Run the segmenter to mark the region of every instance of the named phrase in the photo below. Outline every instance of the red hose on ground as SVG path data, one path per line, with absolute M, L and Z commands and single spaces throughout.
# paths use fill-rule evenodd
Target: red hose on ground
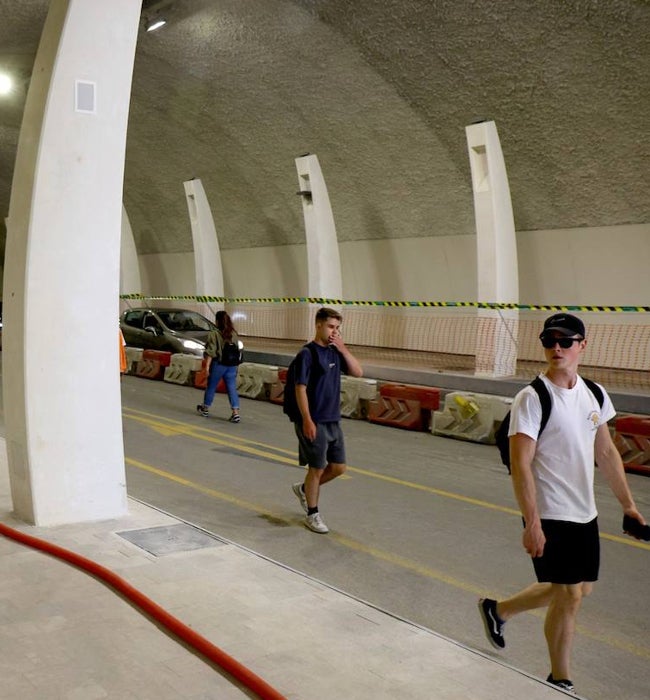
M 28 546 L 59 558 L 81 569 L 102 580 L 109 586 L 122 594 L 138 608 L 152 617 L 177 637 L 183 640 L 202 655 L 228 673 L 263 700 L 287 700 L 284 696 L 255 674 L 226 653 L 163 609 L 112 571 L 80 555 L 48 542 L 26 534 L 0 523 L 0 534 Z

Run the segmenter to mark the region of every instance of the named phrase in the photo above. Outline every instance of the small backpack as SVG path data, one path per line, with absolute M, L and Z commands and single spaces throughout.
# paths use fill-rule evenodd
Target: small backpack
M 302 417 L 297 402 L 295 394 L 295 378 L 298 353 L 291 362 L 288 368 L 283 398 L 283 411 L 293 423 L 300 421 Z M 307 344 L 302 347 L 308 349 L 311 355 L 312 363 L 312 369 L 307 387 L 307 395 L 310 400 L 319 378 L 323 371 L 316 348 L 311 344 Z
M 539 438 L 545 428 L 550 416 L 552 405 L 551 396 L 547 388 L 542 379 L 538 375 L 530 384 L 538 395 L 541 405 L 542 414 L 539 432 L 537 438 L 539 441 Z M 509 475 L 511 472 L 511 466 L 508 434 L 510 421 L 510 412 L 509 410 L 495 433 L 495 437 L 496 445 L 499 450 L 502 462 L 507 468 Z M 583 377 L 583 380 L 598 402 L 601 409 L 604 402 L 604 396 L 599 386 L 592 381 Z
M 218 363 L 225 366 L 238 366 L 243 360 L 243 353 L 239 348 L 237 343 L 231 341 L 229 342 L 224 341 L 221 352 L 221 355 Z

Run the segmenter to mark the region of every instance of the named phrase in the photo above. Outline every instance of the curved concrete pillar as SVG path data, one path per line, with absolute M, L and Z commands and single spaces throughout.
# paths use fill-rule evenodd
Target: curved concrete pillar
M 191 227 L 194 249 L 196 292 L 197 296 L 209 296 L 224 297 L 224 291 L 223 270 L 217 234 L 211 210 L 201 180 L 196 178 L 183 183 L 185 191 Z
M 225 297 L 224 286 L 223 270 L 217 233 L 209 203 L 201 179 L 195 178 L 184 182 L 184 186 L 191 227 L 194 251 L 195 280 L 196 296 L 204 296 Z M 209 318 L 213 316 L 215 311 L 206 303 L 198 305 L 198 310 Z M 223 308 L 223 304 L 219 304 L 218 308 Z
M 120 253 L 120 294 L 136 294 L 141 293 L 142 289 L 140 272 L 137 251 L 129 218 L 126 209 L 122 206 L 121 232 Z
M 505 163 L 495 123 L 491 120 L 466 127 L 466 133 L 472 177 L 473 193 L 477 237 L 478 301 L 489 303 L 518 303 L 519 297 L 517 248 L 510 193 Z M 476 373 L 494 376 L 507 376 L 515 373 L 516 364 L 517 311 L 505 311 L 479 310 L 476 358 Z
M 295 159 L 304 215 L 308 263 L 308 296 L 335 299 L 342 299 L 342 280 L 339 250 L 334 220 L 325 181 L 316 155 L 306 155 Z
M 117 327 L 123 170 L 131 79 L 141 4 L 139 0 L 112 0 L 108 3 L 85 0 L 52 0 L 41 38 L 26 103 L 16 159 L 9 214 L 4 291 L 3 386 L 5 413 L 10 482 L 15 515 L 29 522 L 44 526 L 122 516 L 127 508 L 121 414 Z

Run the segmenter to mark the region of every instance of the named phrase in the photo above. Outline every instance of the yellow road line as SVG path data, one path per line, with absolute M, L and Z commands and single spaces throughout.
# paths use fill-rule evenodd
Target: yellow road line
M 340 534 L 330 531 L 329 537 L 348 549 L 364 554 L 397 567 L 456 588 L 478 596 L 484 595 L 485 591 L 469 583 L 453 577 L 409 559 L 365 544 Z M 198 484 L 187 479 L 132 458 L 125 458 L 127 464 L 196 491 L 289 526 L 296 521 L 289 520 L 283 516 L 268 510 L 259 504 L 234 497 L 229 494 Z M 617 638 L 593 632 L 579 625 L 576 630 L 583 636 L 637 656 L 650 659 L 650 649 L 645 648 Z M 539 617 L 544 616 L 538 611 L 529 611 Z
M 399 567 L 448 584 L 480 596 L 483 591 L 467 583 L 449 576 L 429 567 L 424 566 L 414 561 L 362 543 L 353 539 L 331 531 L 329 537 L 347 548 L 368 555 Z M 243 509 L 289 525 L 299 520 L 288 520 L 285 516 L 271 511 L 259 504 L 234 497 L 221 491 L 196 483 L 172 473 L 134 459 L 127 457 L 125 461 L 132 466 L 209 496 L 237 506 Z
M 297 465 L 297 456 L 295 452 L 263 443 L 205 428 L 134 409 L 128 409 L 128 413 L 122 413 L 125 417 L 144 424 L 166 435 L 178 434 L 235 449 L 247 454 L 303 469 Z M 500 512 L 521 518 L 519 510 L 410 481 L 348 465 L 349 472 L 414 490 L 469 504 L 477 507 Z M 632 547 L 650 551 L 650 544 L 635 540 L 627 536 L 621 536 L 600 532 L 601 539 Z M 290 458 L 281 456 L 278 452 L 293 456 Z M 265 448 L 265 450 L 257 449 L 257 447 Z
M 297 466 L 297 455 L 291 458 L 261 450 L 251 446 L 251 444 L 260 444 L 252 441 L 241 441 L 249 444 L 240 444 L 237 442 L 233 442 L 232 436 L 226 435 L 227 439 L 222 439 L 210 434 L 203 434 L 206 429 L 196 429 L 192 426 L 172 421 L 180 427 L 173 427 L 174 434 L 181 435 L 223 446 L 234 448 L 244 453 L 261 457 L 293 466 Z M 160 429 L 164 431 L 168 426 L 145 416 L 129 415 L 125 413 L 125 417 L 148 426 L 155 430 Z M 290 451 L 282 450 L 288 454 L 292 454 Z
M 228 433 L 222 433 L 203 428 L 197 428 L 189 424 L 169 419 L 176 433 L 241 450 L 243 452 L 265 457 L 272 460 L 295 465 L 297 453 L 263 443 L 235 437 Z M 348 465 L 348 471 L 408 488 L 425 492 L 517 516 L 521 515 L 517 510 L 428 486 Z M 128 418 L 147 425 L 164 433 L 167 426 L 159 421 L 159 416 L 129 409 L 134 415 L 123 414 Z M 293 459 L 286 459 L 274 454 L 248 447 L 248 445 L 255 445 L 287 454 L 293 455 Z M 212 436 L 213 435 L 223 435 L 225 441 Z M 202 433 L 211 433 L 206 436 Z
M 230 433 L 221 432 L 208 427 L 204 427 L 172 419 L 142 411 L 135 409 L 127 408 L 128 413 L 122 413 L 125 417 L 142 422 L 146 422 L 143 418 L 149 418 L 156 422 L 162 420 L 173 426 L 179 426 L 178 434 L 198 434 L 207 433 L 211 435 L 216 435 L 227 439 L 231 441 L 236 441 L 243 444 L 261 447 L 285 454 L 296 456 L 296 451 L 287 449 L 237 436 Z
M 187 479 L 132 458 L 126 457 L 125 462 L 130 465 L 186 487 L 204 494 L 232 504 L 243 509 L 275 518 L 290 524 L 285 518 L 271 513 L 262 506 L 258 504 L 240 499 L 218 490 L 198 484 Z
M 485 508 L 495 510 L 520 517 L 520 512 L 514 509 L 496 504 L 450 492 L 421 484 L 374 472 L 355 467 L 349 467 L 353 472 L 408 488 L 425 492 Z

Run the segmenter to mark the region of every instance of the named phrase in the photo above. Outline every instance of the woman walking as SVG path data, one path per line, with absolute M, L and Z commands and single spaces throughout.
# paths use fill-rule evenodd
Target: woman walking
M 203 417 L 208 417 L 209 413 L 219 381 L 223 378 L 225 383 L 232 412 L 229 421 L 235 423 L 240 423 L 239 406 L 239 398 L 236 385 L 238 366 L 241 361 L 241 354 L 239 338 L 228 312 L 221 310 L 216 313 L 215 322 L 218 329 L 209 333 L 204 354 L 206 361 L 207 383 L 202 404 L 197 405 L 196 409 Z

